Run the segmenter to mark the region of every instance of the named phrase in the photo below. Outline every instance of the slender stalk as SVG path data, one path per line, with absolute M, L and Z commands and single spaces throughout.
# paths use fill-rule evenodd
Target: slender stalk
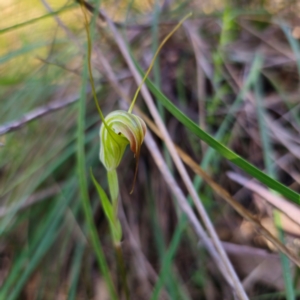
M 123 289 L 125 293 L 126 300 L 130 300 L 129 293 L 129 289 L 127 283 L 126 269 L 125 266 L 122 251 L 120 240 L 112 233 L 113 242 L 114 244 L 117 264 L 119 279 L 121 285 L 121 289 Z M 117 226 L 118 220 L 118 205 L 119 189 L 118 178 L 116 170 L 114 169 L 115 170 L 111 170 L 107 171 L 107 175 L 110 194 L 113 207 L 114 214 L 114 218 L 115 226 Z
M 111 136 L 114 139 L 115 134 L 113 130 L 108 126 L 105 120 L 105 118 L 99 105 L 96 93 L 96 91 L 93 76 L 91 64 L 92 44 L 92 40 L 89 28 L 89 26 L 87 14 L 83 0 L 79 0 L 81 5 L 82 12 L 84 16 L 84 26 L 86 31 L 87 39 L 87 63 L 91 87 L 94 101 L 101 120 Z
M 121 286 L 123 287 L 125 294 L 125 296 L 126 300 L 130 300 L 130 294 L 127 282 L 127 277 L 125 265 L 123 257 L 123 253 L 122 251 L 121 244 L 119 243 L 117 244 L 115 244 L 115 249 L 117 264 L 119 277 L 120 277 Z
M 147 78 L 151 70 L 160 51 L 165 44 L 172 35 L 176 32 L 186 19 L 190 17 L 192 14 L 193 13 L 188 13 L 173 29 L 164 39 L 159 46 L 156 51 L 148 69 L 145 74 L 144 77 L 138 87 L 135 94 L 131 104 L 128 111 L 130 114 L 132 111 L 138 95 L 140 91 L 142 86 Z
M 113 207 L 115 213 L 115 217 L 117 220 L 118 205 L 119 187 L 118 178 L 116 170 L 115 169 L 113 170 L 107 171 L 107 176 L 109 187 L 110 194 Z
M 85 22 L 84 23 L 85 28 L 87 36 L 87 53 L 88 57 L 87 62 L 89 75 L 91 84 L 92 92 L 95 104 L 102 121 L 105 125 L 108 129 L 108 127 L 106 124 L 104 116 L 98 102 L 98 99 L 97 99 L 95 87 L 92 72 L 91 62 L 92 42 L 91 37 L 89 29 L 87 13 L 86 12 L 83 1 L 81 0 L 80 1 L 81 7 L 84 17 Z

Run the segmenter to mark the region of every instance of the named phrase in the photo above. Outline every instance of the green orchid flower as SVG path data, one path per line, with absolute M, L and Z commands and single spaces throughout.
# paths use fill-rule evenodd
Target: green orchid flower
M 146 126 L 144 121 L 138 116 L 128 112 L 120 110 L 116 110 L 107 115 L 105 119 L 105 125 L 103 122 L 100 128 L 100 160 L 108 172 L 116 169 L 120 163 L 127 145 L 129 144 L 130 148 L 137 160 L 134 181 L 133 186 L 135 182 L 141 146 L 143 142 L 146 131 Z

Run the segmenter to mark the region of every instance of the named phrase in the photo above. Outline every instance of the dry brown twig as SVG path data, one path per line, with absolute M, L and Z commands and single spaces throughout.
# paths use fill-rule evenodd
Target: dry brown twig
M 201 62 L 203 61 L 203 57 L 204 55 L 200 52 L 201 46 L 201 41 L 199 36 L 194 25 L 190 22 L 185 22 L 184 27 L 187 32 L 194 50 L 196 62 L 197 78 L 197 92 L 199 112 L 199 123 L 200 127 L 204 130 L 206 129 L 205 116 L 205 76 L 203 68 L 202 70 Z M 207 147 L 205 143 L 201 141 L 202 152 L 204 153 Z
M 300 259 L 295 255 L 284 245 L 275 237 L 263 226 L 260 223 L 260 222 L 239 203 L 224 189 L 219 185 L 213 181 L 210 177 L 204 170 L 200 168 L 198 164 L 195 162 L 185 153 L 178 147 L 177 150 L 184 162 L 188 164 L 192 168 L 194 172 L 200 176 L 212 187 L 214 191 L 231 205 L 240 215 L 253 224 L 258 231 L 259 232 L 277 247 L 277 249 L 288 256 L 296 265 L 300 267 Z
M 259 195 L 286 215 L 286 216 L 299 225 L 300 225 L 300 219 L 299 221 L 300 212 L 300 208 L 292 203 L 289 202 L 277 195 L 272 193 L 268 190 L 256 182 L 241 175 L 233 172 L 227 172 L 228 177 L 234 181 L 240 184 L 250 190 Z
M 22 127 L 28 123 L 41 117 L 58 110 L 64 108 L 69 105 L 77 101 L 78 99 L 78 94 L 74 94 L 69 96 L 64 99 L 58 100 L 56 100 L 44 106 L 39 107 L 29 112 L 19 119 L 0 126 L 0 136 L 5 134 L 16 130 Z

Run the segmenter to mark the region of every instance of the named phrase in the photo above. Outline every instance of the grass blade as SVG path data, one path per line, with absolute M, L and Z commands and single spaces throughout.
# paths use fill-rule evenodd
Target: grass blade
M 257 111 L 257 115 L 259 126 L 259 130 L 261 137 L 262 149 L 264 156 L 264 161 L 267 172 L 273 179 L 277 177 L 272 166 L 271 156 L 273 158 L 273 151 L 271 143 L 267 129 L 267 125 L 265 121 L 265 117 L 266 113 L 262 102 L 264 97 L 263 92 L 262 82 L 259 76 L 255 86 L 255 94 Z M 285 285 L 286 293 L 287 300 L 294 300 L 295 298 L 291 273 L 288 257 L 284 254 L 280 252 L 280 257 L 283 275 Z M 273 217 L 274 221 L 280 241 L 284 244 L 284 235 L 280 218 L 280 213 L 277 209 L 273 209 Z
M 116 293 L 113 284 L 102 248 L 99 239 L 95 225 L 93 219 L 93 215 L 91 207 L 89 202 L 88 187 L 86 173 L 86 167 L 85 156 L 84 143 L 85 111 L 86 91 L 86 87 L 88 75 L 87 68 L 87 60 L 84 66 L 83 79 L 81 91 L 81 95 L 80 99 L 78 103 L 78 119 L 77 142 L 77 168 L 79 180 L 80 194 L 83 208 L 87 224 L 88 231 L 92 245 L 94 249 L 99 267 L 105 279 L 112 300 L 113 299 L 117 299 Z
M 148 78 L 145 82 L 151 91 L 156 97 L 175 118 L 179 121 L 187 128 L 223 156 L 230 161 L 239 167 L 247 173 L 266 185 L 270 188 L 276 191 L 295 203 L 300 205 L 300 195 L 274 179 L 264 173 L 218 141 L 209 134 L 204 131 L 195 123 L 181 111 L 161 92 L 157 88 Z
M 24 22 L 11 26 L 1 29 L 0 30 L 0 34 L 6 33 L 6 32 L 20 28 L 34 23 L 44 19 L 51 16 L 56 15 L 68 10 L 76 7 L 77 6 L 74 2 L 73 4 L 66 6 L 58 10 L 44 15 L 36 18 L 34 18 Z

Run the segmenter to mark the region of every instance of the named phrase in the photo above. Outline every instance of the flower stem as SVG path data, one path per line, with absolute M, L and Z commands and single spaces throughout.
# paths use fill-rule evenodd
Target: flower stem
M 126 270 L 124 262 L 122 250 L 121 245 L 122 244 L 118 243 L 116 244 L 115 245 L 116 257 L 117 261 L 118 273 L 120 276 L 120 281 L 125 293 L 125 296 L 126 300 L 130 300 L 130 295 L 128 286 L 127 281 Z
M 117 219 L 118 205 L 119 188 L 117 172 L 116 173 L 116 169 L 108 171 L 107 172 L 107 177 L 108 181 L 109 189 L 110 194 L 113 207 L 115 214 L 116 219 Z
M 126 300 L 130 300 L 129 293 L 129 289 L 127 284 L 126 271 L 123 257 L 121 245 L 120 240 L 117 240 L 113 235 L 113 241 L 115 249 L 117 265 L 120 282 L 121 286 L 121 290 L 123 289 L 125 293 L 125 296 Z M 113 207 L 114 211 L 115 222 L 117 223 L 118 221 L 118 205 L 119 189 L 118 178 L 116 170 L 115 169 L 113 170 L 107 171 L 107 175 L 110 194 Z
M 174 28 L 164 39 L 159 46 L 156 51 L 148 69 L 145 74 L 144 77 L 138 87 L 135 94 L 130 106 L 128 112 L 131 113 L 133 109 L 135 103 L 140 90 L 141 90 L 142 86 L 147 78 L 155 62 L 155 60 L 159 53 L 162 48 L 168 40 L 174 33 L 174 32 L 178 30 L 178 28 L 182 25 L 184 21 L 192 15 L 192 13 L 188 13 Z

